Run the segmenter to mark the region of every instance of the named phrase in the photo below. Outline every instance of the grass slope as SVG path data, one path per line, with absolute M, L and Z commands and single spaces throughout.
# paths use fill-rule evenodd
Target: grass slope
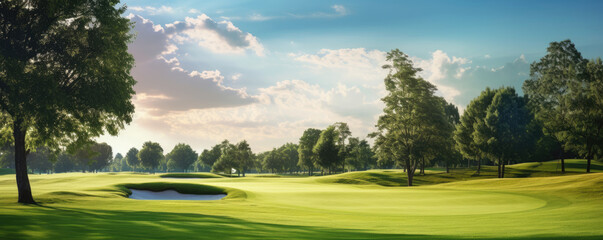
M 124 173 L 112 174 L 92 174 L 74 173 L 30 176 L 34 196 L 41 204 L 37 206 L 15 204 L 17 196 L 14 175 L 0 175 L 0 239 L 226 239 L 406 239 L 602 239 L 603 235 L 600 225 L 603 220 L 603 173 L 579 174 L 560 176 L 496 179 L 484 179 L 470 177 L 465 181 L 447 181 L 463 178 L 463 172 L 456 175 L 434 172 L 424 176 L 425 185 L 416 187 L 384 187 L 404 181 L 398 171 L 370 171 L 363 173 L 352 173 L 335 176 L 295 178 L 260 178 L 254 177 L 238 178 L 178 179 L 160 178 L 156 175 Z M 136 186 L 148 189 L 174 189 L 182 191 L 205 191 L 209 189 L 231 189 L 245 195 L 217 201 L 140 201 L 124 197 L 126 187 Z M 352 179 L 350 174 L 357 174 L 365 184 L 334 184 L 328 178 Z
M 223 176 L 211 173 L 166 173 L 168 174 L 164 174 L 160 175 L 160 177 L 165 178 L 222 178 Z

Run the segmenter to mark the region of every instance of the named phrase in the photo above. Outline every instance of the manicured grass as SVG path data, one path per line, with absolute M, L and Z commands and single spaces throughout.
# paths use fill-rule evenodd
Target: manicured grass
M 160 177 L 165 178 L 222 178 L 223 176 L 211 173 L 166 173 L 168 174 L 164 174 L 160 175 Z
M 39 205 L 22 205 L 16 203 L 16 188 L 14 175 L 0 175 L 0 239 L 260 239 L 470 239 L 603 239 L 603 173 L 558 175 L 546 173 L 549 177 L 525 177 L 524 166 L 512 166 L 509 171 L 524 178 L 491 179 L 488 170 L 481 176 L 473 176 L 470 170 L 453 170 L 450 174 L 434 171 L 420 177 L 423 185 L 416 187 L 394 187 L 406 182 L 402 172 L 395 170 L 377 170 L 322 177 L 282 178 L 243 177 L 239 178 L 174 179 L 142 174 L 123 173 L 113 174 L 92 174 L 74 173 L 31 176 L 32 190 Z M 126 198 L 127 192 L 123 190 L 130 187 L 157 190 L 171 189 L 191 193 L 205 193 L 210 190 L 239 192 L 244 194 L 216 201 L 143 201 Z M 538 170 L 530 169 L 532 176 Z M 352 184 L 340 184 L 345 180 Z M 355 176 L 358 182 L 351 182 Z

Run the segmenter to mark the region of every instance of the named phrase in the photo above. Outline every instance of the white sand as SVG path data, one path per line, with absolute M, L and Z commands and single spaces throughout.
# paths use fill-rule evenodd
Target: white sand
M 130 189 L 132 193 L 129 198 L 141 200 L 219 200 L 225 197 L 227 194 L 208 195 L 188 194 L 183 194 L 173 190 L 168 190 L 157 192 L 150 191 L 146 190 L 142 190 Z

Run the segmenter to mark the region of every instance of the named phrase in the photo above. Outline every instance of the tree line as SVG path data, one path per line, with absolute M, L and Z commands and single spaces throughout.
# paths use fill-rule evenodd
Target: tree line
M 404 168 L 408 177 L 408 185 L 412 186 L 413 177 L 417 168 L 422 169 L 425 163 L 440 158 L 451 160 L 460 155 L 477 163 L 478 175 L 483 161 L 495 164 L 498 168 L 498 177 L 503 179 L 506 165 L 518 162 L 561 159 L 561 171 L 565 172 L 564 159 L 571 156 L 587 159 L 586 172 L 590 172 L 591 159 L 603 157 L 603 66 L 600 58 L 590 60 L 584 59 L 570 40 L 550 43 L 545 56 L 530 65 L 530 78 L 523 83 L 524 96 L 519 96 L 513 87 L 487 88 L 468 105 L 463 115 L 459 118 L 453 107 L 443 99 L 435 95 L 436 87 L 419 76 L 420 68 L 415 68 L 409 57 L 397 49 L 389 52 L 386 60 L 392 63 L 382 67 L 390 71 L 384 81 L 388 94 L 382 100 L 386 106 L 377 123 L 378 130 L 370 135 L 375 138 L 375 148 L 379 161 L 391 161 Z
M 603 155 L 603 65 L 600 58 L 585 60 L 570 40 L 550 43 L 545 56 L 530 66 L 530 77 L 523 85 L 524 96 L 519 96 L 514 88 L 486 89 L 470 103 L 461 118 L 454 106 L 434 94 L 437 88 L 417 75 L 422 69 L 415 68 L 407 55 L 396 49 L 387 54 L 388 65 L 382 66 L 390 71 L 384 81 L 388 94 L 383 99 L 385 108 L 376 125 L 378 130 L 370 135 L 375 141 L 371 148 L 366 141 L 351 137 L 347 124 L 337 123 L 323 130 L 307 129 L 297 145 L 290 143 L 268 152 L 253 154 L 245 140 L 235 144 L 225 141 L 199 155 L 187 144 L 180 144 L 164 156 L 162 147 L 156 142 L 145 142 L 140 150 L 132 149 L 124 156 L 118 154 L 113 157 L 109 146 L 91 140 L 105 133 L 115 135 L 133 120 L 134 106 L 132 102 L 135 81 L 129 73 L 134 64 L 134 57 L 126 51 L 133 37 L 131 33 L 132 23 L 124 15 L 126 6 L 117 7 L 118 2 L 84 0 L 66 4 L 60 1 L 0 1 L 0 140 L 2 165 L 15 168 L 19 203 L 34 203 L 28 176 L 29 171 L 47 172 L 52 164 L 53 171 L 87 171 L 118 170 L 157 171 L 201 169 L 223 172 L 271 171 L 277 173 L 307 171 L 309 175 L 319 171 L 324 174 L 356 169 L 397 167 L 405 169 L 410 186 L 416 169 L 423 174 L 425 168 L 435 164 L 448 166 L 457 164 L 465 158 L 476 162 L 479 170 L 481 164 L 497 164 L 500 177 L 504 177 L 506 165 L 516 162 L 560 158 L 564 172 L 564 158 L 578 156 L 587 160 L 586 172 L 590 172 L 591 161 Z

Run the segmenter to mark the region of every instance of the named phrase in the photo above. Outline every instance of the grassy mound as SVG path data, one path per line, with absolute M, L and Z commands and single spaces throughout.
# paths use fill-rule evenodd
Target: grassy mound
M 129 196 L 132 192 L 128 189 L 147 190 L 156 192 L 168 190 L 173 190 L 183 194 L 225 194 L 227 195 L 224 199 L 246 198 L 245 192 L 234 188 L 218 187 L 207 185 L 187 183 L 159 182 L 147 182 L 145 183 L 139 183 L 121 184 L 117 185 L 119 190 L 124 193 L 124 196 Z
M 164 174 L 160 175 L 160 177 L 165 178 L 222 178 L 223 176 L 211 173 L 166 173 L 168 174 Z
M 325 183 L 357 184 L 360 185 L 374 184 L 384 186 L 407 186 L 407 178 L 406 173 L 401 170 L 371 170 L 367 171 L 352 172 L 320 177 L 316 178 L 316 182 Z M 462 181 L 497 178 L 497 166 L 482 166 L 481 173 L 478 175 L 475 168 L 471 168 L 451 169 L 450 173 L 445 173 L 445 171 L 427 170 L 425 175 L 418 174 L 418 169 L 415 174 L 413 184 L 417 186 L 438 184 Z M 523 163 L 512 165 L 507 165 L 505 172 L 505 178 L 553 177 L 554 176 L 563 176 L 557 159 L 553 161 Z M 572 175 L 585 173 L 586 165 L 586 160 L 582 159 L 571 159 L 566 161 L 566 171 L 565 175 Z M 603 172 L 603 163 L 595 161 L 591 161 L 591 172 Z
M 561 172 L 561 165 L 560 160 L 552 160 L 554 161 L 540 162 L 535 162 L 521 163 L 509 166 L 509 168 L 520 170 L 526 170 L 542 172 Z M 565 159 L 565 168 L 566 172 L 573 173 L 584 173 L 586 168 L 587 162 L 583 159 Z M 592 160 L 591 163 L 591 172 L 603 172 L 603 162 L 596 161 Z
M 0 168 L 0 175 L 13 174 L 15 174 L 15 170 L 14 169 L 4 168 Z

